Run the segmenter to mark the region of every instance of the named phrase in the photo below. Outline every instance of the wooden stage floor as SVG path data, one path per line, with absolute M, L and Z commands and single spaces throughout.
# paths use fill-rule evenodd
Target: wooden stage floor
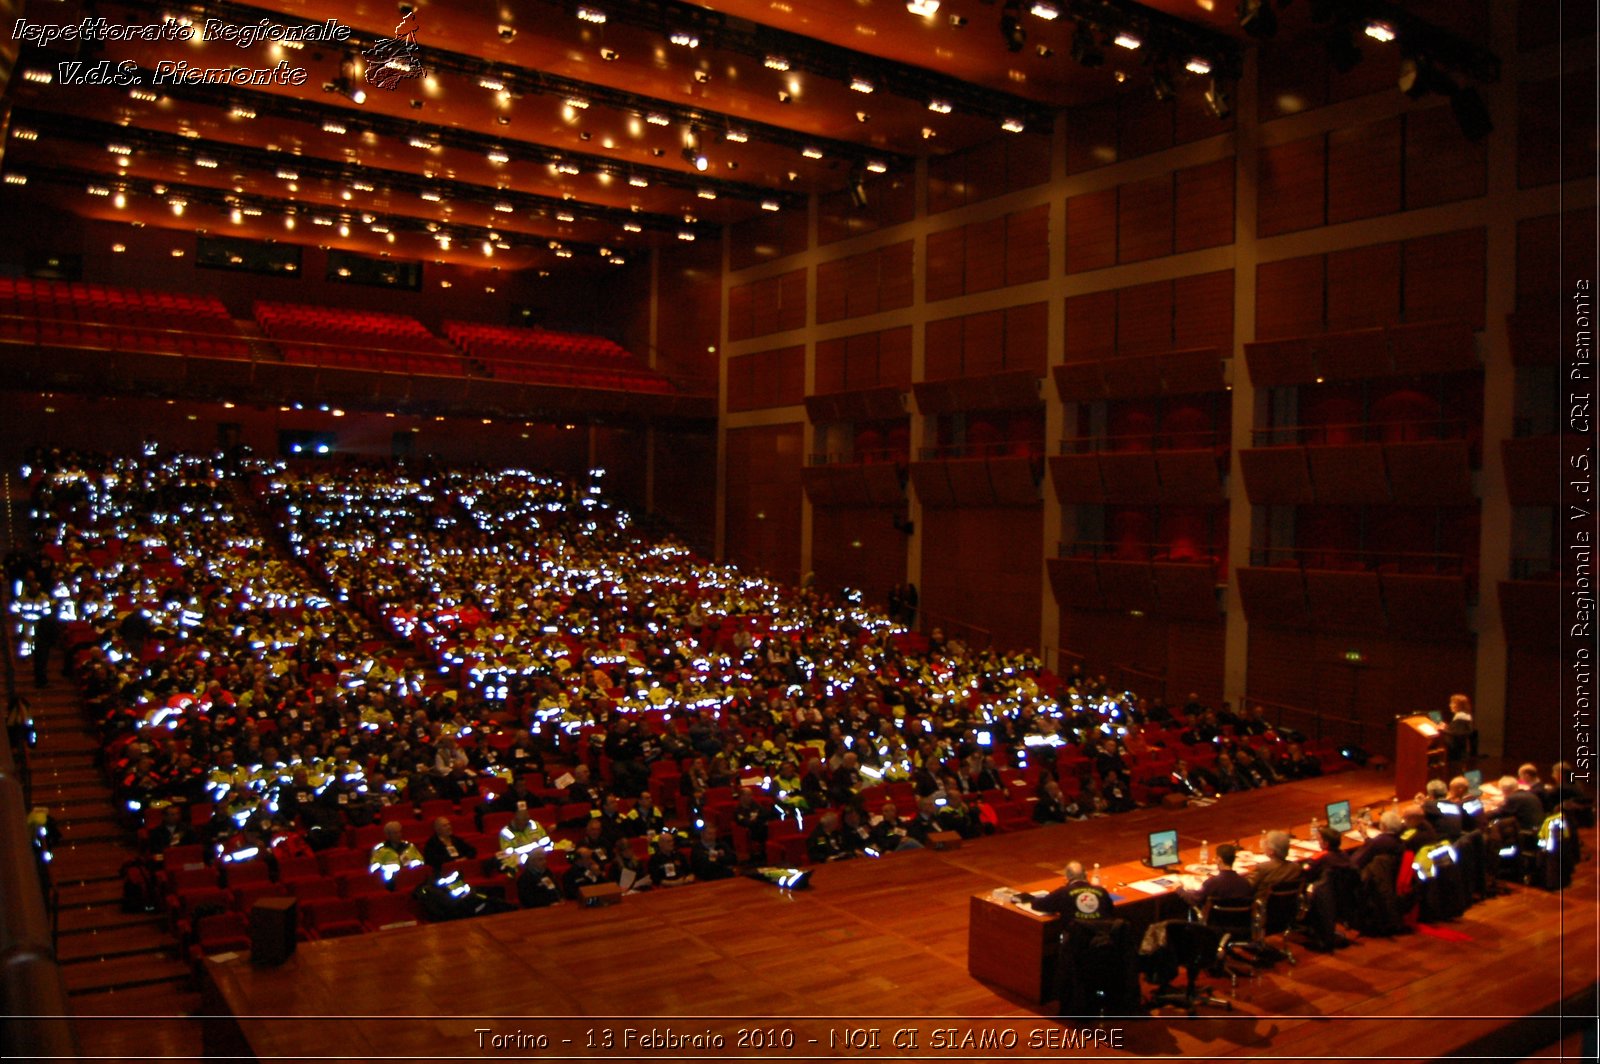
M 1475 906 L 1439 934 L 1416 933 L 1321 955 L 1298 949 L 1299 966 L 1281 965 L 1240 986 L 1233 1011 L 1063 1022 L 971 978 L 966 969 L 968 906 L 972 894 L 1055 875 L 1068 858 L 1111 865 L 1139 855 L 1148 831 L 1176 826 L 1185 847 L 1255 836 L 1279 825 L 1301 833 L 1327 802 L 1349 797 L 1357 805 L 1389 799 L 1393 785 L 1373 772 L 1353 772 L 1223 799 L 1207 809 L 1153 810 L 987 838 L 944 853 L 918 852 L 820 867 L 809 890 L 792 894 L 744 879 L 625 898 L 617 907 L 587 910 L 571 905 L 300 945 L 283 967 L 255 969 L 244 959 L 209 964 L 208 1013 L 237 1018 L 209 1020 L 208 1050 L 277 1059 L 520 1056 L 548 1059 L 869 1059 L 876 1057 L 982 1060 L 1094 1055 L 1129 1057 L 1424 1060 L 1452 1054 L 1523 1059 L 1571 1032 L 1557 1010 L 1594 1012 L 1597 879 L 1590 859 L 1564 897 L 1522 887 Z M 721 1047 L 649 1036 L 709 1034 L 723 1037 Z

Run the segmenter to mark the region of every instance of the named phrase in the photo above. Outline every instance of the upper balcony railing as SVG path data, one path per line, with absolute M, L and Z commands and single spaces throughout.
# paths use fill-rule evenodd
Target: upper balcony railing
M 974 443 L 952 444 L 921 448 L 918 453 L 920 461 L 938 461 L 956 459 L 1010 457 L 1039 458 L 1043 455 L 1043 443 L 1028 441 L 996 441 L 989 443 L 972 444 Z
M 1225 449 L 1230 443 L 1228 434 L 1220 430 L 1139 433 L 1070 438 L 1059 441 L 1059 454 L 1066 455 L 1114 452 L 1135 452 Z
M 1302 445 L 1317 446 L 1365 443 L 1389 443 L 1468 439 L 1469 422 L 1462 418 L 1429 418 L 1396 421 L 1335 423 L 1306 425 L 1286 425 L 1252 430 L 1252 445 L 1258 447 Z

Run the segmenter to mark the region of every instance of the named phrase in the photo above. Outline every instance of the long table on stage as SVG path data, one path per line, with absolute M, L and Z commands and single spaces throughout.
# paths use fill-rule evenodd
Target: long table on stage
M 1304 825 L 1330 801 L 1348 799 L 1356 806 L 1390 798 L 1391 780 L 1366 770 L 1229 797 L 1207 809 L 1154 810 L 994 836 L 945 852 L 919 851 L 816 868 L 810 889 L 790 894 L 746 878 L 631 896 L 608 908 L 557 907 L 305 943 L 280 967 L 257 967 L 244 957 L 204 963 L 209 1052 L 294 1060 L 338 1054 L 364 1059 L 481 1055 L 478 1031 L 573 1039 L 546 1056 L 685 1059 L 685 1054 L 603 1047 L 607 1033 L 626 1038 L 622 1017 L 634 1028 L 713 1029 L 730 1035 L 722 1055 L 753 1055 L 733 1043 L 736 1028 L 796 1034 L 793 1050 L 769 1044 L 754 1055 L 794 1055 L 845 1052 L 846 1030 L 881 1029 L 883 1050 L 856 1056 L 894 1055 L 893 1032 L 917 1026 L 927 1053 L 933 1029 L 1009 1026 L 1027 1034 L 1064 1029 L 1041 1007 L 1045 922 L 1012 906 L 1004 915 L 1028 922 L 1035 934 L 1036 979 L 1014 986 L 969 975 L 971 900 L 1006 884 L 1057 883 L 1065 860 L 1099 861 L 1114 892 L 1124 859 L 1143 853 L 1147 832 L 1175 827 L 1187 846 L 1240 839 L 1250 847 L 1266 826 Z M 1338 1047 L 1341 1055 L 1432 1058 L 1466 1047 L 1482 1054 L 1513 1035 L 1523 1049 L 1548 1044 L 1555 1021 L 1516 1021 L 1507 1018 L 1553 1011 L 1572 986 L 1591 986 L 1596 914 L 1592 901 L 1518 888 L 1516 895 L 1477 905 L 1452 925 L 1456 939 L 1374 941 L 1262 976 L 1230 1014 L 1180 1023 L 1124 1021 L 1124 1050 L 1147 1054 L 1325 1056 L 1330 1018 L 1341 1017 Z M 1431 1014 L 1480 1018 L 1412 1024 L 1406 1017 Z M 1574 887 L 1594 893 L 1594 865 L 1589 862 Z M 1494 970 L 1523 972 L 1515 980 L 1481 978 Z M 951 1059 L 996 1059 L 991 1052 Z M 1529 968 L 1533 954 L 1550 961 Z
M 1065 881 L 1059 876 L 973 895 L 969 904 L 968 971 L 974 977 L 1036 1004 L 1054 1000 L 1061 916 L 1036 912 L 1014 897 L 1053 890 Z M 1137 933 L 1158 920 L 1181 917 L 1187 908 L 1177 895 L 1181 885 L 1196 887 L 1215 866 L 1199 866 L 1201 840 L 1211 844 L 1210 860 L 1215 860 L 1215 846 L 1234 839 L 1242 850 L 1235 868 L 1246 873 L 1255 860 L 1262 829 L 1250 834 L 1239 829 L 1256 827 L 1254 819 L 1245 824 L 1235 822 L 1246 807 L 1226 796 L 1207 806 L 1163 813 L 1162 828 L 1181 825 L 1186 845 L 1180 849 L 1178 865 L 1157 871 L 1140 860 L 1125 860 L 1097 870 L 1102 886 L 1112 894 L 1116 917 L 1129 921 Z M 1322 815 L 1324 809 L 1293 801 L 1272 812 L 1276 816 L 1304 812 L 1305 821 L 1275 825 L 1293 836 L 1291 859 L 1305 859 L 1317 851 L 1308 838 L 1310 817 Z M 1381 786 L 1350 794 L 1353 809 L 1389 798 Z

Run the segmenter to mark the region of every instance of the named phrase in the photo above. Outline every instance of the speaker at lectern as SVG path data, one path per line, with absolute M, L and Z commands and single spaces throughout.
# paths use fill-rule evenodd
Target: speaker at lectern
M 1395 795 L 1397 799 L 1405 801 L 1422 792 L 1428 779 L 1443 776 L 1447 765 L 1447 743 L 1444 728 L 1428 716 L 1419 714 L 1398 719 L 1396 724 Z

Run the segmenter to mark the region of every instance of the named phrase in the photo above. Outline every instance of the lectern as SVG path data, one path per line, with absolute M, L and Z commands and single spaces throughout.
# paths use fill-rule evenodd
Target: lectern
M 1446 738 L 1443 728 L 1426 715 L 1414 715 L 1398 719 L 1396 726 L 1395 797 L 1404 802 L 1422 792 L 1427 781 L 1437 775 L 1442 776 L 1447 764 Z

